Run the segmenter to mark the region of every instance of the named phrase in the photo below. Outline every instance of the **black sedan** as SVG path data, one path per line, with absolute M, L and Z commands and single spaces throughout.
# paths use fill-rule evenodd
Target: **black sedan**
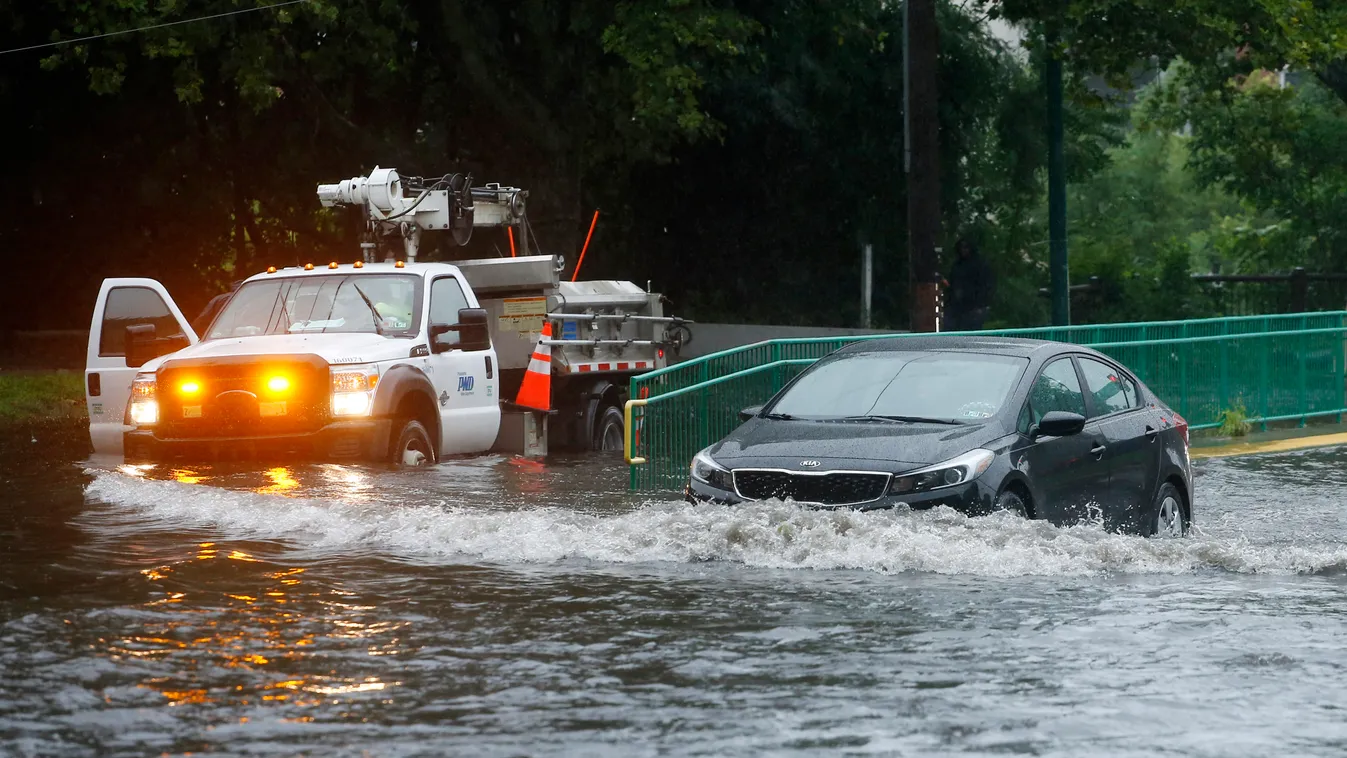
M 763 407 L 744 410 L 744 423 L 726 438 L 697 454 L 691 465 L 687 494 L 694 501 L 732 504 L 777 498 L 815 506 L 869 510 L 905 504 L 916 510 L 946 505 L 976 516 L 1003 509 L 1062 525 L 1098 520 L 1111 530 L 1182 537 L 1191 525 L 1193 493 L 1187 423 L 1118 362 L 1085 347 L 1042 341 L 968 336 L 891 338 L 852 344 L 812 365 Z

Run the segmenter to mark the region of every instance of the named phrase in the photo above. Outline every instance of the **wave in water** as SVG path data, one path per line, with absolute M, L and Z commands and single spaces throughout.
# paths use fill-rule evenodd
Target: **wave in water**
M 971 519 L 944 507 L 933 511 L 827 512 L 770 502 L 730 508 L 657 501 L 627 512 L 600 515 L 553 507 L 506 511 L 457 506 L 347 502 L 233 491 L 169 481 L 152 481 L 110 472 L 95 472 L 86 496 L 162 522 L 220 530 L 230 538 L 277 540 L 297 548 L 328 553 L 375 553 L 424 562 L 471 559 L 503 564 L 546 563 L 577 559 L 614 563 L 726 561 L 767 568 L 856 569 L 887 573 L 911 571 L 992 576 L 1089 575 L 1113 572 L 1173 574 L 1212 569 L 1241 573 L 1340 573 L 1347 565 L 1347 547 L 1340 543 L 1256 544 L 1245 538 L 1217 538 L 1199 535 L 1183 540 L 1154 540 L 1108 533 L 1091 524 L 1059 529 L 1041 521 L 1022 521 L 1006 514 Z

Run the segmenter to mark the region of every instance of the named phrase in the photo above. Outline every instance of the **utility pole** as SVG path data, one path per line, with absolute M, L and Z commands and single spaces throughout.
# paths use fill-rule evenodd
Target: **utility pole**
M 939 44 L 935 0 L 907 0 L 904 6 L 904 102 L 909 248 L 910 329 L 915 332 L 933 332 L 936 328 L 936 311 L 939 293 L 939 263 L 936 252 L 939 243 L 941 222 L 937 66 Z
M 872 324 L 873 261 L 873 246 L 866 242 L 863 246 L 862 275 L 861 328 L 870 329 Z
M 1048 181 L 1049 185 L 1049 224 L 1050 282 L 1052 321 L 1053 326 L 1066 326 L 1070 324 L 1070 303 L 1066 213 L 1067 209 L 1064 145 L 1062 63 L 1057 54 L 1058 35 L 1051 27 L 1047 34 L 1047 46 L 1048 58 L 1046 75 L 1049 139 Z

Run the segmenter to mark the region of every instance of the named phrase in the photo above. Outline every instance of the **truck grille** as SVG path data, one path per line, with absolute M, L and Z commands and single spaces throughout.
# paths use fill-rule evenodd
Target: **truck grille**
M 155 433 L 160 439 L 212 439 L 280 436 L 310 433 L 319 430 L 328 420 L 331 389 L 330 373 L 327 363 L 316 356 L 267 356 L 261 361 L 257 355 L 220 359 L 167 361 L 157 372 L 157 391 L 161 418 Z M 284 376 L 290 385 L 279 393 L 268 387 L 268 380 Z M 187 383 L 197 384 L 199 390 L 189 395 L 180 389 Z
M 738 469 L 733 472 L 736 490 L 740 496 L 751 500 L 778 499 L 824 505 L 850 505 L 866 503 L 880 499 L 887 489 L 892 475 L 886 473 L 844 472 L 809 474 L 772 470 Z

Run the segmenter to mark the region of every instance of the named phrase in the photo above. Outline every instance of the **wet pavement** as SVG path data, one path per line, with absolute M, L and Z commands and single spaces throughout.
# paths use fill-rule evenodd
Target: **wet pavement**
M 0 755 L 715 755 L 1044 755 L 1339 756 L 1347 752 L 1347 449 L 1200 462 L 1195 536 L 1178 542 L 1114 535 L 1088 525 L 1062 529 L 1003 516 L 969 520 L 951 512 L 824 513 L 776 503 L 722 509 L 628 494 L 621 462 L 579 458 L 536 463 L 490 456 L 407 473 L 348 466 L 129 468 L 116 461 L 48 462 L 7 454 L 0 470 Z

